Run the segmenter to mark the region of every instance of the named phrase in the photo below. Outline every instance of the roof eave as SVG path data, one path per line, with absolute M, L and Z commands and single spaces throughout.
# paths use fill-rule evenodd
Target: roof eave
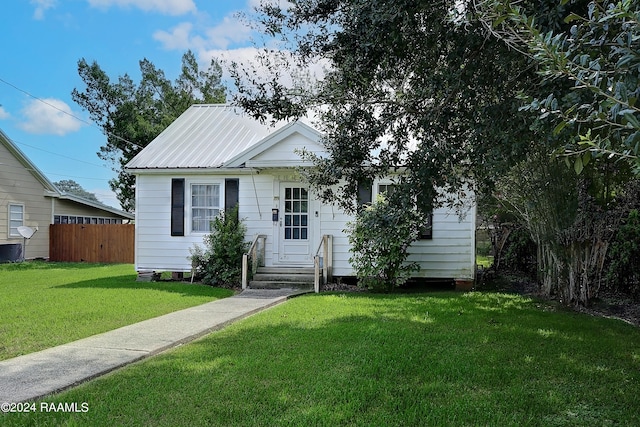
M 210 174 L 225 174 L 232 172 L 235 174 L 249 174 L 255 170 L 244 165 L 236 166 L 228 166 L 223 165 L 216 167 L 175 167 L 167 168 L 169 167 L 157 168 L 128 168 L 126 172 L 136 175 L 187 175 Z
M 56 197 L 62 200 L 68 200 L 77 203 L 85 205 L 93 208 L 102 210 L 121 216 L 125 218 L 133 220 L 135 217 L 135 215 L 101 203 L 93 201 L 71 193 L 61 193 Z

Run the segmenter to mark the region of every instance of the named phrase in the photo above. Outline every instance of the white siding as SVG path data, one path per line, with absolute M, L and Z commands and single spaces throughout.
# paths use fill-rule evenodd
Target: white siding
M 414 275 L 418 277 L 440 279 L 473 279 L 475 268 L 475 206 L 471 207 L 461 219 L 456 212 L 445 208 L 435 209 L 433 217 L 433 239 L 416 241 L 410 249 L 409 261 L 414 261 L 419 263 L 421 270 Z M 348 238 L 343 231 L 352 217 L 346 214 L 336 207 L 322 206 L 322 234 L 331 234 L 333 238 L 333 272 L 335 276 L 349 276 L 354 274 L 351 266 L 348 261 L 350 256 Z
M 202 237 L 193 235 L 186 230 L 185 236 L 170 236 L 171 180 L 172 176 L 162 175 L 144 175 L 137 177 L 136 188 L 136 217 L 135 221 L 136 235 L 135 268 L 139 271 L 153 270 L 158 271 L 189 271 L 191 267 L 188 257 L 190 248 L 196 243 L 202 243 Z
M 421 240 L 414 243 L 410 249 L 410 255 L 408 260 L 418 262 L 421 268 L 416 277 L 446 279 L 460 279 L 469 280 L 475 278 L 475 205 L 470 206 L 469 211 L 459 215 L 452 210 L 445 208 L 435 209 L 433 215 L 433 238 L 428 240 Z
M 185 177 L 185 236 L 170 236 L 170 225 L 171 179 L 176 177 L 169 175 L 138 175 L 136 186 L 137 197 L 136 216 L 136 256 L 135 266 L 138 271 L 190 271 L 189 250 L 196 244 L 202 246 L 205 234 L 191 232 L 190 215 L 190 183 L 219 183 L 221 187 L 221 201 L 224 201 L 224 179 L 231 176 L 216 175 L 189 175 Z M 272 246 L 274 227 L 271 217 L 271 210 L 273 202 L 273 176 L 260 174 L 232 176 L 239 179 L 239 215 L 247 227 L 246 241 L 251 241 L 256 234 L 267 234 L 267 247 Z M 268 250 L 266 263 L 272 265 L 272 252 Z
M 321 234 L 333 235 L 333 274 L 336 276 L 349 276 L 354 275 L 349 261 L 350 254 L 349 249 L 350 247 L 347 236 L 344 232 L 346 225 L 353 218 L 345 213 L 339 208 L 329 205 L 323 205 L 321 212 Z
M 170 236 L 170 192 L 172 175 L 143 175 L 138 177 L 137 186 L 136 247 L 136 269 L 140 271 L 189 271 L 191 267 L 188 258 L 190 248 L 197 244 L 202 245 L 203 234 L 190 232 L 189 215 L 189 183 L 220 183 L 223 191 L 225 175 L 195 175 L 186 177 L 185 236 Z M 462 219 L 454 212 L 444 208 L 435 210 L 433 218 L 433 239 L 416 242 L 411 249 L 410 260 L 419 262 L 421 269 L 415 276 L 428 278 L 449 279 L 473 279 L 475 264 L 475 207 L 471 207 Z M 271 221 L 271 209 L 278 206 L 278 200 L 274 197 L 281 181 L 291 181 L 296 174 L 285 171 L 268 171 L 258 173 L 237 175 L 240 181 L 239 194 L 239 214 L 247 227 L 247 241 L 251 241 L 257 234 L 267 234 L 265 263 L 270 266 L 278 263 L 274 258 L 273 248 L 279 236 L 279 224 Z M 315 221 L 316 231 L 312 247 L 315 252 L 323 234 L 333 235 L 333 272 L 336 277 L 354 275 L 348 260 L 350 256 L 348 239 L 343 231 L 351 217 L 336 207 L 322 205 L 318 210 L 320 215 L 315 218 L 315 212 L 310 212 L 310 220 Z M 224 190 L 220 196 L 224 199 Z
M 264 173 L 245 176 L 240 177 L 239 200 L 239 216 L 243 219 L 247 229 L 247 240 L 252 241 L 256 235 L 263 234 L 267 236 L 266 243 L 265 264 L 269 266 L 274 264 L 273 254 L 274 236 L 276 237 L 279 230 L 278 226 L 272 222 L 271 209 L 278 206 L 274 201 L 274 176 Z
M 276 144 L 265 151 L 253 157 L 250 162 L 252 164 L 281 164 L 287 162 L 291 162 L 302 163 L 299 153 L 296 151 L 304 148 L 317 153 L 321 153 L 321 148 L 316 141 L 311 141 L 306 137 L 301 134 L 296 132 L 284 138 Z

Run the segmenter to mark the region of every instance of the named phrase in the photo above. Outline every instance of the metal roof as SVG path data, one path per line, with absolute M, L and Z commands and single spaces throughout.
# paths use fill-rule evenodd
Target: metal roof
M 127 169 L 213 168 L 224 166 L 225 162 L 237 156 L 277 130 L 279 126 L 271 126 L 262 123 L 232 106 L 224 104 L 198 104 L 190 107 L 126 165 Z

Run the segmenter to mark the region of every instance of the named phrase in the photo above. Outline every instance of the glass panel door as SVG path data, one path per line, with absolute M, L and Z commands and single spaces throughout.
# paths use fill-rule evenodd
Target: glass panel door
M 280 190 L 280 203 L 281 215 L 280 222 L 279 263 L 287 265 L 310 265 L 313 261 L 311 252 L 312 232 L 311 216 L 309 214 L 311 208 L 310 204 L 311 202 L 308 190 L 298 184 L 288 183 L 282 183 Z
M 284 240 L 308 240 L 308 192 L 306 188 L 285 187 L 284 210 Z

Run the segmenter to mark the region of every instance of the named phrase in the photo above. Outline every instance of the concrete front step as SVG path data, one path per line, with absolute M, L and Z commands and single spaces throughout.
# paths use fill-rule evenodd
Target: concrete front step
M 288 289 L 309 290 L 313 290 L 314 286 L 314 282 L 297 282 L 289 281 L 291 282 L 275 281 L 251 281 L 248 286 L 249 289 Z
M 257 274 L 263 273 L 268 274 L 308 274 L 313 275 L 315 271 L 313 267 L 259 267 L 257 270 Z
M 294 267 L 280 268 L 282 267 L 260 267 L 248 285 L 249 289 L 282 289 L 286 288 L 303 289 L 313 289 L 314 285 L 314 268 L 302 267 L 298 268 Z
M 274 273 L 256 273 L 253 278 L 254 281 L 272 281 L 295 282 L 308 282 L 313 283 L 314 279 L 313 274 L 296 274 Z

